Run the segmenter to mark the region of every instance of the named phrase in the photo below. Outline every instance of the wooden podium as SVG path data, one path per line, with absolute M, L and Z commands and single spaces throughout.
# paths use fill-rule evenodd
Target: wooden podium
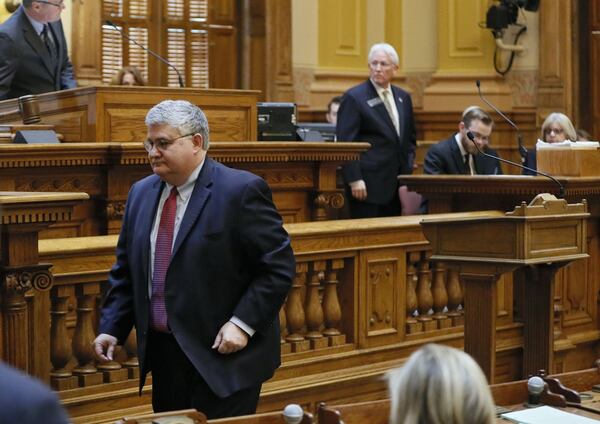
M 147 129 L 144 123 L 145 115 L 150 108 L 165 99 L 187 100 L 201 107 L 205 113 L 209 122 L 211 141 L 255 141 L 257 137 L 257 112 L 258 91 L 154 87 L 98 86 L 71 89 L 37 95 L 43 124 L 53 125 L 56 132 L 62 134 L 65 142 L 142 142 L 145 138 Z M 0 115 L 8 113 L 0 120 L 0 124 L 21 124 L 21 116 L 16 112 L 10 112 L 18 109 L 17 99 L 0 101 Z
M 599 175 L 600 171 L 600 150 L 592 147 L 580 148 L 560 147 L 556 148 L 551 148 L 538 149 L 536 152 L 538 170 L 554 176 L 565 176 L 586 177 Z
M 432 247 L 432 260 L 441 261 L 454 268 L 458 268 L 464 287 L 465 339 L 464 343 L 465 351 L 475 358 L 490 383 L 494 382 L 496 347 L 495 341 L 497 308 L 496 285 L 501 274 L 522 268 L 527 278 L 524 287 L 526 300 L 523 312 L 524 330 L 523 377 L 541 370 L 552 370 L 553 336 L 553 308 L 554 274 L 557 269 L 575 260 L 586 258 L 586 235 L 587 203 L 570 204 L 549 194 L 540 194 L 528 205 L 524 203 L 502 217 L 462 219 L 424 219 L 421 223 L 424 232 Z

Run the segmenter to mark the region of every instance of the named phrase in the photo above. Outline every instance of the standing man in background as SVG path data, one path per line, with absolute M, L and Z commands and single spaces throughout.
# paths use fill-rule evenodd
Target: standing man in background
M 209 138 L 208 122 L 201 109 L 186 101 L 166 100 L 153 107 L 146 116 L 147 138 L 144 144 L 154 174 L 135 183 L 130 190 L 116 251 L 116 262 L 110 271 L 108 280 L 110 287 L 101 311 L 100 334 L 94 342 L 95 357 L 102 362 L 112 360 L 115 345 L 124 343 L 135 323 L 140 369 L 140 394 L 147 372 L 152 371 L 152 403 L 155 412 L 194 408 L 213 418 L 252 414 L 256 410 L 262 383 L 271 377 L 280 363 L 280 339 L 278 314 L 295 276 L 295 260 L 289 239 L 272 199 L 271 191 L 263 179 L 245 171 L 231 169 L 207 157 Z
M 38 94 L 77 87 L 73 72 L 73 68 L 68 56 L 67 46 L 60 17 L 62 11 L 65 7 L 64 0 L 23 0 L 21 5 L 0 27 L 0 100 L 19 97 L 30 94 Z
M 359 160 L 345 164 L 343 168 L 344 181 L 347 185 L 351 218 L 363 218 L 400 215 L 397 174 L 412 174 L 416 143 L 416 135 L 411 97 L 407 92 L 391 84 L 392 79 L 399 69 L 399 58 L 395 49 L 387 43 L 380 43 L 372 46 L 368 56 L 369 80 L 349 89 L 343 96 L 338 113 L 336 134 L 337 140 L 367 142 L 371 144 L 370 149 L 362 153 Z

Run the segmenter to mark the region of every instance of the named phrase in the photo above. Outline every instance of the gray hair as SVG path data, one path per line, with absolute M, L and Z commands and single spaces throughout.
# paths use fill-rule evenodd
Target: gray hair
M 23 7 L 28 8 L 30 8 L 31 7 L 34 0 L 22 0 L 21 4 L 22 2 Z
M 390 424 L 493 424 L 495 413 L 494 404 L 489 387 L 481 369 L 469 355 L 457 349 L 441 345 L 427 344 L 412 354 L 404 367 L 388 372 L 388 379 L 391 401 Z
M 393 46 L 387 43 L 377 43 L 372 46 L 369 52 L 368 57 L 368 61 L 371 62 L 373 56 L 376 52 L 381 51 L 387 54 L 390 58 L 393 64 L 399 65 L 399 58 L 398 54 Z
M 164 100 L 150 109 L 146 116 L 145 123 L 148 127 L 156 125 L 168 125 L 176 129 L 182 135 L 199 133 L 203 139 L 203 143 L 202 148 L 207 151 L 209 147 L 209 128 L 207 119 L 203 111 L 195 105 L 185 100 Z
M 555 112 L 549 114 L 543 123 L 541 129 L 542 140 L 546 141 L 545 136 L 545 130 L 549 127 L 554 123 L 558 124 L 565 132 L 566 139 L 573 141 L 577 141 L 577 134 L 575 129 L 571 121 L 566 115 L 562 113 Z

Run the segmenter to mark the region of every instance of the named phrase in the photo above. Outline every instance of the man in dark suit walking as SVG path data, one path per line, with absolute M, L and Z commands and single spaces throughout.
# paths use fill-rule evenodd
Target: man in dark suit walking
M 43 93 L 76 87 L 72 64 L 69 59 L 66 42 L 60 17 L 62 11 L 65 7 L 64 0 L 23 0 L 22 4 L 7 21 L 0 25 L 0 100 L 19 97 L 25 95 Z
M 405 91 L 391 84 L 391 80 L 398 70 L 399 58 L 394 48 L 386 43 L 372 45 L 368 58 L 370 79 L 347 91 L 343 96 L 338 113 L 336 133 L 338 141 L 350 141 L 367 142 L 371 144 L 370 149 L 362 153 L 359 160 L 345 164 L 343 168 L 344 181 L 347 186 L 351 217 L 356 218 L 400 215 L 397 174 L 412 174 L 416 137 L 411 96 Z
M 19 371 L 0 362 L 0 423 L 41 424 L 69 424 L 69 419 L 58 398 L 50 389 L 37 380 Z
M 487 175 L 502 174 L 502 169 L 498 160 L 480 154 L 472 141 L 468 139 L 466 134 L 469 130 L 474 136 L 476 144 L 481 150 L 494 156 L 498 156 L 497 152 L 488 146 L 493 127 L 493 121 L 490 115 L 479 107 L 471 106 L 464 111 L 458 127 L 459 131 L 449 138 L 430 147 L 425 157 L 424 164 L 424 174 L 448 174 Z
M 147 115 L 148 136 L 144 143 L 154 174 L 135 183 L 130 191 L 116 252 L 116 262 L 109 274 L 110 289 L 103 304 L 99 335 L 94 342 L 96 357 L 102 361 L 111 360 L 116 343 L 123 344 L 135 323 L 141 371 L 140 392 L 148 371 L 152 371 L 153 386 L 152 401 L 155 412 L 191 408 L 196 408 L 212 418 L 249 414 L 255 412 L 262 383 L 271 377 L 280 363 L 280 343 L 278 313 L 291 286 L 295 271 L 295 262 L 288 235 L 282 226 L 282 220 L 272 201 L 270 189 L 264 180 L 250 173 L 225 167 L 208 157 L 208 123 L 203 112 L 189 102 L 167 100 L 153 107 Z

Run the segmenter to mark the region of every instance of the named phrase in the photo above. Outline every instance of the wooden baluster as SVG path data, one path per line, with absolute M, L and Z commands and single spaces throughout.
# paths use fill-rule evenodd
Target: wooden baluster
M 73 337 L 73 351 L 78 363 L 72 373 L 78 377 L 79 386 L 83 387 L 102 383 L 103 376 L 94 365 L 94 356 L 92 348 L 92 343 L 95 337 L 92 315 L 94 311 L 95 297 L 99 292 L 99 284 L 93 283 L 91 284 L 81 284 L 76 287 L 77 305 L 77 318 L 76 325 Z
M 308 263 L 298 263 L 296 266 L 296 275 L 286 303 L 285 308 L 289 333 L 286 337 L 286 341 L 292 343 L 292 352 L 301 352 L 309 349 L 310 345 L 301 333 L 305 325 L 305 316 L 302 299 L 302 291 L 305 286 L 308 267 Z
M 417 294 L 419 315 L 417 319 L 419 321 L 423 324 L 424 331 L 431 331 L 437 329 L 437 323 L 435 323 L 429 315 L 429 313 L 433 305 L 433 298 L 431 290 L 431 273 L 429 267 L 429 257 L 432 252 L 422 252 L 418 268 Z
M 452 326 L 464 325 L 464 321 L 462 311 L 459 311 L 459 307 L 463 301 L 462 288 L 459 279 L 459 272 L 455 269 L 450 269 L 448 273 L 447 285 L 448 301 L 448 308 L 449 312 L 447 314 L 452 320 Z
M 444 312 L 444 310 L 447 306 L 448 300 L 448 296 L 446 288 L 446 270 L 443 263 L 437 262 L 434 265 L 432 286 L 433 300 L 433 307 L 434 313 L 433 318 L 437 321 L 438 329 L 447 328 L 451 326 L 451 320 Z
M 71 344 L 68 335 L 66 322 L 69 309 L 69 300 L 74 293 L 74 286 L 57 286 L 52 289 L 51 294 L 51 351 L 50 358 L 52 365 L 52 369 L 50 373 L 51 380 L 51 386 L 56 390 L 67 390 L 77 387 L 77 379 L 67 367 L 72 357 L 72 353 Z
M 128 336 L 124 344 L 124 348 L 126 353 L 126 359 L 122 364 L 127 370 L 129 379 L 139 378 L 139 360 L 137 356 L 137 342 L 136 331 L 135 326 Z
M 319 349 L 327 346 L 328 341 L 319 330 L 324 323 L 324 319 L 323 308 L 319 296 L 320 283 L 324 280 L 324 271 L 326 268 L 326 261 L 313 261 L 312 273 L 310 275 L 310 281 L 307 287 L 307 293 L 305 303 L 305 307 L 307 330 L 306 338 L 310 340 L 311 349 Z
M 287 326 L 287 320 L 285 311 L 287 299 L 286 300 L 279 310 L 280 334 L 281 355 L 291 353 L 291 346 L 286 340 L 286 336 L 288 335 Z
M 417 275 L 417 270 L 415 265 L 419 262 L 420 256 L 420 252 L 409 252 L 407 258 L 407 262 L 406 287 L 407 291 L 406 296 L 406 328 L 407 334 L 413 334 L 422 331 L 422 324 L 415 318 L 415 314 L 418 304 L 416 291 Z
M 342 312 L 338 294 L 338 289 L 339 285 L 338 274 L 339 270 L 344 268 L 344 259 L 334 259 L 329 262 L 329 267 L 326 278 L 324 282 L 325 287 L 323 297 L 323 308 L 325 320 L 325 329 L 322 333 L 329 338 L 329 346 L 337 346 L 345 343 L 345 336 L 340 332 L 339 328 L 342 318 Z

